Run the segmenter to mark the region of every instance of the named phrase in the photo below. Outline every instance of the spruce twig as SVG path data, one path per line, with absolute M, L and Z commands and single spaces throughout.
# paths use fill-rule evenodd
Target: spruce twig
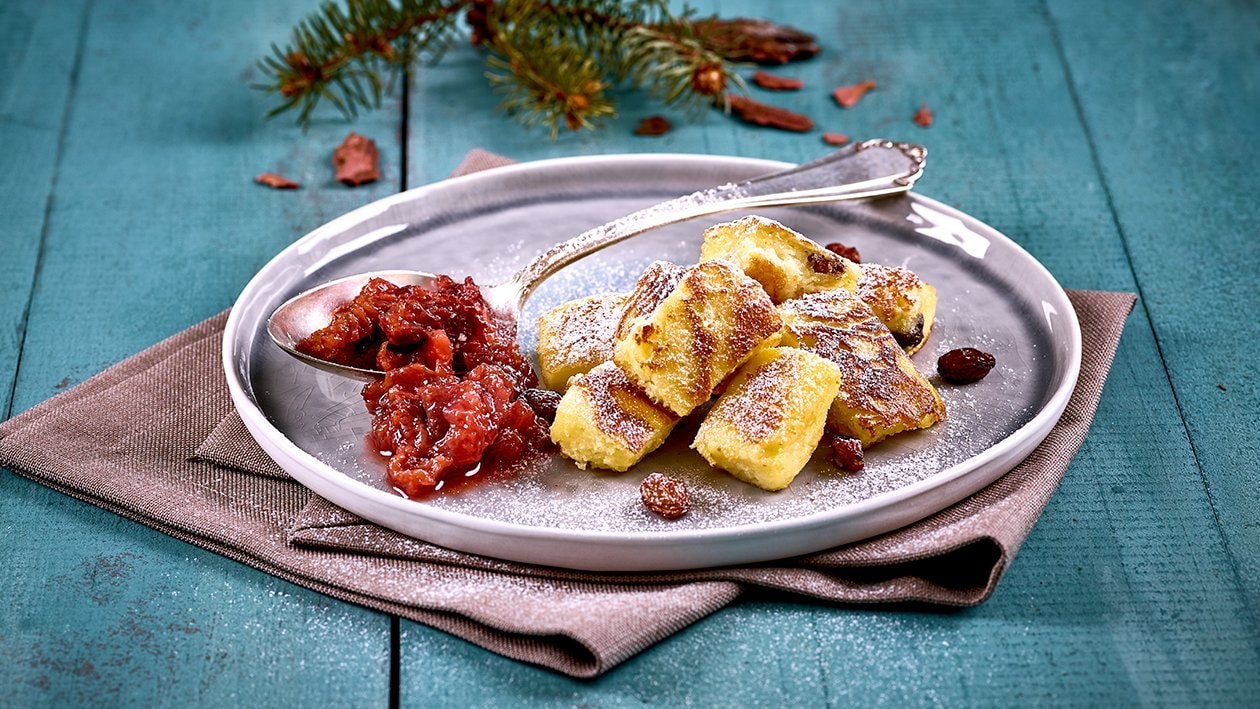
M 665 0 L 344 0 L 344 6 L 329 1 L 297 26 L 287 47 L 274 46 L 259 65 L 268 82 L 257 87 L 278 94 L 281 100 L 268 116 L 296 110 L 299 124 L 308 125 L 314 108 L 326 100 L 350 120 L 363 110 L 376 107 L 404 70 L 426 55 L 435 58 L 462 35 L 486 51 L 489 83 L 504 96 L 499 107 L 527 126 L 546 125 L 554 138 L 562 126 L 570 130 L 591 129 L 616 112 L 607 90 L 620 82 L 649 92 L 665 103 L 711 103 L 724 107 L 729 87 L 744 88 L 731 62 L 757 58 L 747 47 L 771 43 L 778 61 L 789 48 L 772 33 L 791 42 L 791 52 L 810 36 L 763 21 L 695 19 L 690 9 L 674 15 Z M 760 36 L 746 35 L 745 27 L 758 28 Z M 458 26 L 462 16 L 469 33 Z

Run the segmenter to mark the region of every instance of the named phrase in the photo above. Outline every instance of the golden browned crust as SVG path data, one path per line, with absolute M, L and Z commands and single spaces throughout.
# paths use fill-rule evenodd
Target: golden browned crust
M 680 418 L 650 399 L 643 390 L 628 379 L 623 371 L 611 362 L 605 362 L 586 373 L 574 377 L 559 404 L 551 430 L 552 439 L 560 448 L 562 453 L 584 466 L 589 464 L 602 468 L 623 471 L 639 461 L 663 442 Z
M 637 280 L 636 285 L 624 304 L 623 311 L 614 330 L 614 340 L 624 337 L 630 326 L 637 318 L 648 316 L 672 291 L 688 268 L 666 261 L 657 261 L 650 264 Z
M 835 363 L 840 369 L 842 377 L 840 392 L 832 406 L 829 422 L 839 433 L 857 438 L 866 446 L 903 431 L 927 427 L 945 418 L 944 405 L 936 391 L 917 369 L 887 328 L 864 302 L 843 290 L 805 295 L 779 306 L 784 322 L 783 343 L 813 352 Z
M 877 264 L 862 264 L 856 291 L 857 295 L 889 329 L 902 347 L 910 354 L 917 352 L 927 340 L 934 324 L 937 298 L 933 287 L 905 268 L 884 266 Z
M 583 378 L 582 385 L 592 405 L 592 424 L 603 433 L 623 443 L 628 450 L 640 450 L 658 433 L 662 421 L 676 421 L 677 417 L 666 408 L 654 402 L 636 385 L 627 378 L 624 372 L 610 363 L 595 368 Z
M 539 318 L 537 351 L 541 378 L 546 387 L 563 393 L 569 379 L 577 374 L 588 372 L 597 365 L 611 359 L 616 328 L 628 298 L 627 294 L 600 294 L 566 302 L 546 312 Z
M 818 355 L 795 348 L 762 348 L 738 370 L 725 393 L 714 403 L 697 432 L 693 447 L 712 464 L 745 481 L 767 490 L 778 490 L 787 486 L 807 463 L 821 438 L 830 405 L 840 385 L 841 376 L 836 366 Z
M 815 242 L 774 220 L 754 215 L 714 226 L 706 230 L 701 248 L 701 261 L 726 260 L 761 284 L 773 302 L 777 304 L 806 293 L 841 288 L 854 291 L 860 274 L 858 265 L 824 248 Z
M 781 322 L 778 313 L 759 284 L 724 262 L 710 260 L 687 269 L 670 294 L 651 312 L 630 322 L 614 347 L 614 361 L 652 397 L 682 416 L 709 399 L 718 383 L 743 362 L 759 346 L 775 344 L 767 338 L 776 338 Z

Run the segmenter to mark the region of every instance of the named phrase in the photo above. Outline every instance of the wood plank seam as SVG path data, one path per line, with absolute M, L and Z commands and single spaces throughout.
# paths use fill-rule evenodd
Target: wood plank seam
M 3 419 L 13 417 L 18 385 L 21 374 L 31 307 L 40 279 L 45 256 L 46 246 L 65 148 L 67 134 L 84 58 L 89 23 L 94 2 L 90 0 L 84 6 L 75 45 L 75 52 L 68 84 L 65 104 L 61 115 L 54 158 L 54 167 L 50 182 L 38 239 L 38 245 L 29 288 L 20 321 L 21 327 L 18 337 L 16 360 L 7 403 Z
M 1104 172 L 1099 151 L 1079 94 L 1074 76 L 1056 23 L 1046 0 L 1040 0 L 1040 5 L 1066 80 L 1066 86 L 1087 144 L 1091 162 L 1100 185 L 1113 227 L 1118 235 L 1124 256 L 1138 293 L 1138 306 L 1148 323 L 1166 380 L 1203 489 L 1209 506 L 1220 543 L 1227 556 L 1234 583 L 1239 592 L 1241 602 L 1251 617 L 1253 627 L 1260 628 L 1260 611 L 1251 597 L 1245 592 L 1246 587 L 1236 553 L 1224 531 L 1217 504 L 1210 485 L 1175 383 L 1168 365 L 1158 326 L 1147 304 L 1147 299 L 1133 259 L 1128 237 L 1118 213 L 1110 186 Z

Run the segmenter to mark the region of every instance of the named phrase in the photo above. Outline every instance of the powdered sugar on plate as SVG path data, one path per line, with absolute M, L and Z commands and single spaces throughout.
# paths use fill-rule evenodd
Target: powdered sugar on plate
M 925 225 L 914 200 L 899 198 L 849 205 L 760 211 L 822 244 L 839 241 L 859 248 L 866 262 L 908 266 L 938 291 L 937 325 L 925 347 L 911 359 L 941 392 L 949 419 L 927 430 L 901 435 L 868 449 L 863 471 L 852 474 L 835 469 L 821 450 L 787 489 L 770 494 L 713 469 L 689 447 L 698 422 L 684 419 L 664 446 L 625 474 L 581 469 L 557 455 L 504 481 L 472 486 L 421 501 L 397 500 L 381 523 L 440 544 L 521 560 L 534 560 L 527 541 L 507 549 L 476 546 L 474 534 L 432 538 L 430 512 L 447 512 L 443 525 L 502 523 L 497 529 L 554 530 L 575 540 L 563 556 L 538 560 L 583 568 L 679 568 L 668 560 L 604 559 L 610 552 L 583 534 L 606 533 L 613 537 L 741 529 L 764 523 L 781 523 L 797 530 L 811 518 L 842 519 L 848 507 L 928 480 L 952 468 L 969 472 L 989 449 L 1019 436 L 1063 385 L 1064 344 L 1043 312 L 1055 284 L 1029 286 L 1039 267 L 1024 253 L 998 242 L 980 258 L 945 239 L 924 237 L 922 228 L 945 229 L 949 224 Z M 395 267 L 474 277 L 481 284 L 502 283 L 537 253 L 613 217 L 708 183 L 733 168 L 696 157 L 671 173 L 629 161 L 611 161 L 622 171 L 615 176 L 598 171 L 604 164 L 546 167 L 546 182 L 523 170 L 517 178 L 492 181 L 493 191 L 471 181 L 460 183 L 458 194 L 403 201 L 341 234 L 327 236 L 331 248 L 403 219 L 408 225 L 303 272 L 329 250 L 317 247 L 278 258 L 267 275 L 276 282 L 288 274 L 301 273 L 267 296 L 277 304 L 298 290 L 343 275 Z M 272 444 L 299 450 L 328 465 L 308 474 L 354 479 L 388 497 L 382 458 L 364 444 L 369 421 L 356 384 L 306 367 L 267 344 L 260 315 L 241 370 L 248 379 L 247 390 L 274 433 Z M 596 293 L 629 292 L 642 270 L 658 259 L 686 265 L 696 261 L 704 228 L 740 214 L 696 220 L 650 232 L 587 257 L 552 276 L 529 299 L 519 326 L 526 357 L 534 355 L 537 316 L 559 303 Z M 644 509 L 637 488 L 646 474 L 659 471 L 685 480 L 692 496 L 692 510 L 679 520 L 665 520 Z M 945 385 L 934 373 L 938 355 L 964 345 L 994 353 L 998 365 L 983 381 L 967 386 Z M 953 501 L 939 497 L 914 507 L 925 515 Z M 717 557 L 728 563 L 743 558 L 728 546 Z M 354 510 L 355 493 L 330 501 Z M 709 557 L 698 551 L 686 563 L 703 565 Z M 819 537 L 819 544 L 834 543 L 834 537 Z M 781 550 L 756 552 L 763 559 Z M 268 301 L 253 306 L 267 313 Z M 984 230 L 974 219 L 966 227 Z

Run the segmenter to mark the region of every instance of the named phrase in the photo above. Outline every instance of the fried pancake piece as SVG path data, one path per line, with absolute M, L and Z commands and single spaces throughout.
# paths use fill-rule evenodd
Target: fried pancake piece
M 688 268 L 666 261 L 655 261 L 641 274 L 628 298 L 614 332 L 614 338 L 618 340 L 624 337 L 635 320 L 649 315 L 673 290 Z
M 865 448 L 900 432 L 928 427 L 946 418 L 946 410 L 938 393 L 919 371 L 888 329 L 864 302 L 848 292 L 840 290 L 806 295 L 781 305 L 780 311 L 784 324 L 782 343 L 815 353 L 837 364 L 843 377 L 839 392 L 831 404 L 828 425 L 838 433 L 858 439 Z
M 563 393 L 573 375 L 587 373 L 597 365 L 611 360 L 615 333 L 629 296 L 625 294 L 608 293 L 589 296 L 564 303 L 544 313 L 538 320 L 537 353 L 541 380 L 547 388 Z
M 769 491 L 780 490 L 788 486 L 808 462 L 821 438 L 830 406 L 841 386 L 841 373 L 836 365 L 817 355 L 797 348 L 777 347 L 760 350 L 737 371 L 725 391 L 716 401 L 701 424 L 692 447 L 713 465 L 748 483 Z
M 888 328 L 901 346 L 910 354 L 917 352 L 927 340 L 933 327 L 937 303 L 936 289 L 908 269 L 871 264 L 860 264 L 861 273 L 855 293 Z
M 923 346 L 931 332 L 937 301 L 936 290 L 908 269 L 874 264 L 857 264 L 834 253 L 776 221 L 761 216 L 750 216 L 716 225 L 705 231 L 700 260 L 722 259 L 734 264 L 761 284 L 776 304 L 810 293 L 838 289 L 854 292 L 871 307 L 910 355 Z
M 777 345 L 781 321 L 773 303 L 758 283 L 727 263 L 709 260 L 686 269 L 670 292 L 655 308 L 625 324 L 624 333 L 614 344 L 613 361 L 654 400 L 681 417 L 708 401 L 717 385 L 759 348 Z
M 550 431 L 552 440 L 558 445 L 562 453 L 584 468 L 588 465 L 619 471 L 625 471 L 663 443 L 680 418 L 653 401 L 612 362 L 605 362 L 584 374 L 578 374 L 572 379 L 558 406 Z
M 774 220 L 754 215 L 710 227 L 704 232 L 700 261 L 721 260 L 730 262 L 761 284 L 774 303 L 778 304 L 807 293 L 836 289 L 855 290 L 861 273 L 858 265 L 824 248 L 815 242 Z

